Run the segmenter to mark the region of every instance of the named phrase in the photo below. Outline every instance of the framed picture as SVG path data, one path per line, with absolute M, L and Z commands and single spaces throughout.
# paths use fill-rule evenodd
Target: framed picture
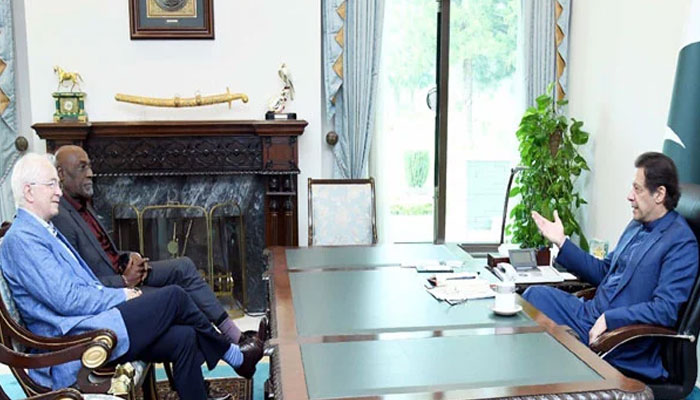
M 213 18 L 213 0 L 129 0 L 131 39 L 214 39 Z

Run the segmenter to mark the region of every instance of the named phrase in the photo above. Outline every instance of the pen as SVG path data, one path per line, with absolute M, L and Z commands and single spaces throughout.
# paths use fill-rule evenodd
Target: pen
M 449 277 L 445 279 L 448 280 L 455 280 L 470 279 L 474 279 L 477 277 L 475 276 L 461 276 L 459 277 Z

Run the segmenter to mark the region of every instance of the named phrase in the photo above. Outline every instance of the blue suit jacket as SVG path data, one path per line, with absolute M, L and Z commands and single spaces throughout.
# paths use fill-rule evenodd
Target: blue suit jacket
M 113 308 L 127 299 L 124 290 L 104 287 L 64 237 L 64 242 L 74 257 L 69 254 L 64 246 L 33 216 L 23 209 L 19 209 L 15 221 L 5 236 L 0 247 L 0 266 L 20 313 L 29 330 L 40 335 L 54 337 L 80 333 L 99 328 L 109 328 L 117 333 L 118 341 L 112 359 L 124 354 L 128 349 L 129 343 L 123 319 L 118 309 Z M 76 361 L 50 368 L 29 372 L 41 384 L 54 389 L 69 386 L 75 382 L 80 363 Z
M 672 210 L 637 248 L 624 271 L 606 309 L 598 310 L 593 307 L 595 300 L 586 303 L 584 308 L 593 321 L 604 313 L 608 330 L 632 324 L 651 324 L 672 327 L 676 324 L 680 307 L 687 301 L 695 281 L 698 269 L 698 242 L 683 217 Z M 608 278 L 611 267 L 615 265 L 620 255 L 642 227 L 641 223 L 632 221 L 624 231 L 616 248 L 603 260 L 596 259 L 567 240 L 560 250 L 557 261 L 583 279 L 597 286 L 604 284 Z M 620 348 L 610 356 L 623 361 L 619 365 L 651 377 L 666 376 L 657 350 L 641 354 L 634 349 L 635 343 L 631 343 Z

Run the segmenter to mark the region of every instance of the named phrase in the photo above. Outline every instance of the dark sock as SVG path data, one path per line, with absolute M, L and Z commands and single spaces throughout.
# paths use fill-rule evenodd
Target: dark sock
M 236 343 L 240 340 L 241 332 L 239 328 L 236 325 L 230 318 L 226 318 L 225 320 L 218 325 L 218 327 L 222 334 L 229 338 L 232 343 Z

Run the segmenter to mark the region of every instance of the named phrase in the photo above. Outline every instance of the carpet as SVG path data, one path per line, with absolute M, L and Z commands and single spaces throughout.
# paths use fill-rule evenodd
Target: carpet
M 253 378 L 252 396 L 252 400 L 264 400 L 264 382 L 269 378 L 269 364 L 266 357 L 257 366 L 256 372 Z M 22 399 L 26 398 L 20 386 L 16 381 L 13 375 L 9 371 L 0 375 L 0 385 L 2 388 L 11 399 Z M 233 369 L 226 365 L 222 364 L 210 372 L 206 368 L 202 368 L 205 379 L 210 380 L 231 379 L 245 381 L 237 377 Z M 157 378 L 160 394 L 160 385 L 163 385 L 169 392 L 169 385 L 163 368 L 159 366 L 156 370 L 156 380 Z M 165 396 L 160 399 L 166 400 Z
M 221 378 L 207 379 L 210 389 L 217 393 L 231 393 L 235 400 L 252 400 L 252 385 L 250 385 L 248 380 L 241 378 L 232 378 Z M 156 385 L 158 393 L 158 398 L 161 400 L 180 400 L 178 394 L 171 390 L 170 386 L 168 381 L 158 381 Z M 140 388 L 136 394 L 136 400 L 142 400 L 143 396 Z

